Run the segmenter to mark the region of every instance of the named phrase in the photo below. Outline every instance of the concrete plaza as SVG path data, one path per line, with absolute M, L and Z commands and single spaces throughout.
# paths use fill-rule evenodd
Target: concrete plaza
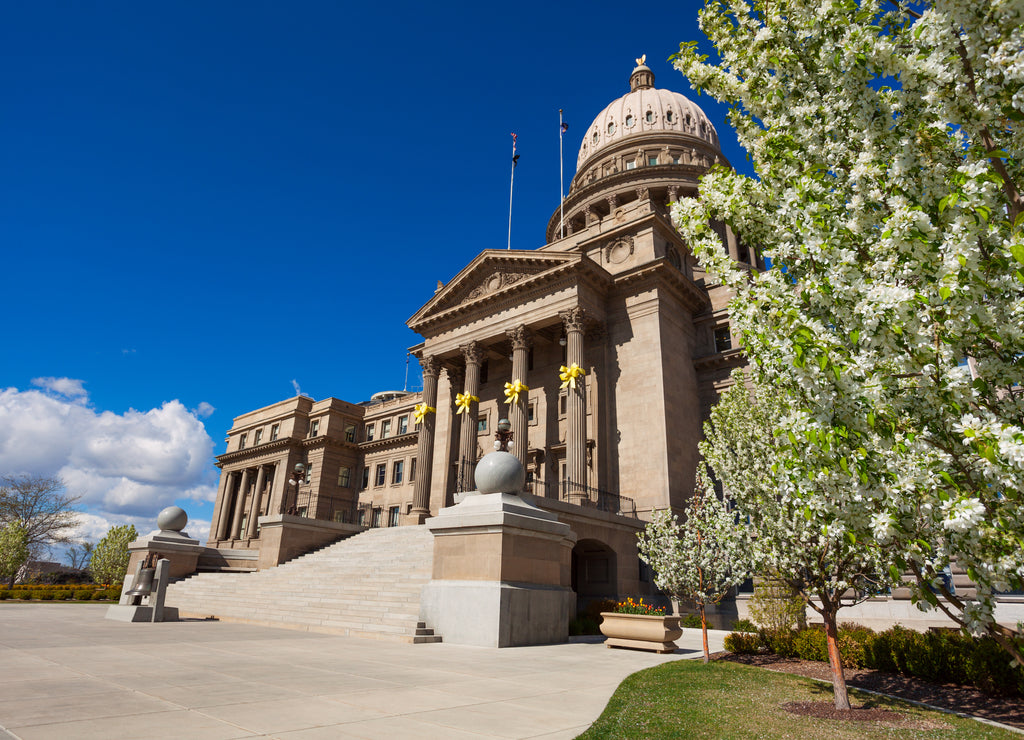
M 573 738 L 596 720 L 620 681 L 633 672 L 672 660 L 700 657 L 700 631 L 687 629 L 674 656 L 611 648 L 592 641 L 547 646 L 498 649 L 439 644 L 414 645 L 212 621 L 136 624 L 104 620 L 107 605 L 0 603 L 0 729 L 15 738 L 177 738 L 208 739 L 261 737 L 282 738 Z M 724 632 L 711 633 L 711 650 L 720 650 Z

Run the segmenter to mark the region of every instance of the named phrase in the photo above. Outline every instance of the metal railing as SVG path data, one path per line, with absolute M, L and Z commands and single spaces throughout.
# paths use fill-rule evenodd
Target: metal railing
M 291 503 L 286 512 L 288 514 L 316 520 L 338 522 L 351 522 L 355 520 L 357 508 L 355 504 L 326 497 L 317 497 L 310 491 L 299 491 L 295 501 Z
M 591 508 L 627 517 L 638 518 L 635 502 L 632 498 L 598 488 L 576 483 L 570 480 L 556 481 L 547 481 L 531 480 L 526 483 L 527 490 L 535 496 L 558 499 L 562 501 L 586 508 Z

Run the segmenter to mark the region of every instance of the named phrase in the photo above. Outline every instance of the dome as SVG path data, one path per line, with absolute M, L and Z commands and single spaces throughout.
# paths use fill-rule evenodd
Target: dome
M 654 88 L 654 76 L 641 57 L 630 78 L 630 92 L 614 101 L 599 113 L 585 133 L 578 155 L 577 172 L 582 172 L 584 164 L 610 146 L 621 143 L 633 136 L 671 132 L 693 136 L 710 144 L 716 150 L 720 149 L 716 130 L 702 110 L 685 96 L 676 92 Z

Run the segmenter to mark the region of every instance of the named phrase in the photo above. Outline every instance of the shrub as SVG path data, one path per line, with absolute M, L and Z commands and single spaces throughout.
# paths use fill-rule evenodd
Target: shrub
M 806 603 L 802 597 L 781 580 L 766 578 L 755 583 L 755 590 L 749 604 L 750 615 L 755 622 L 770 632 L 779 632 L 792 629 L 793 627 L 802 628 L 806 627 Z
M 95 547 L 89 566 L 90 573 L 97 582 L 120 585 L 124 580 L 128 568 L 129 558 L 128 546 L 138 535 L 134 525 L 113 526 Z
M 826 636 L 823 631 L 816 629 L 808 629 L 800 631 L 793 635 L 792 644 L 795 656 L 805 660 L 828 661 L 828 654 Z
M 600 624 L 600 617 L 594 617 L 585 615 L 581 615 L 571 620 L 569 624 L 569 635 L 573 636 L 582 635 L 597 635 L 601 634 L 599 626 Z
M 27 589 L 20 589 L 17 596 L 21 600 L 31 600 L 33 596 L 32 591 Z
M 610 599 L 596 599 L 589 602 L 578 616 L 592 618 L 599 622 L 601 612 L 614 612 L 618 603 L 614 600 Z
M 6 600 L 12 598 L 12 592 L 7 589 L 0 589 L 0 600 Z
M 685 628 L 697 629 L 701 629 L 702 627 L 700 616 L 701 615 L 693 613 L 694 614 L 686 614 L 681 621 L 681 625 Z
M 724 641 L 724 647 L 731 652 L 737 654 L 756 654 L 759 650 L 759 639 L 757 634 L 746 632 L 733 632 L 725 636 Z
M 107 598 L 107 593 L 105 589 L 97 589 L 92 593 L 91 600 L 103 600 Z
M 768 652 L 776 654 L 782 657 L 796 657 L 796 653 L 794 643 L 794 637 L 795 633 L 791 630 L 762 630 L 758 633 L 760 642 L 767 648 Z
M 48 601 L 54 600 L 54 592 L 50 590 L 45 590 L 37 592 L 37 598 L 41 600 Z
M 749 619 L 743 618 L 735 621 L 732 626 L 732 630 L 735 632 L 744 632 L 757 633 L 757 626 Z
M 62 589 L 57 595 L 58 600 L 71 600 L 74 595 L 73 591 L 66 589 Z

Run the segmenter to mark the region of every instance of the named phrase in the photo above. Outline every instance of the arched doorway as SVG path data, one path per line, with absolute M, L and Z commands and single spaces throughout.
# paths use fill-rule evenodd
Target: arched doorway
M 577 609 L 583 608 L 588 602 L 600 599 L 617 599 L 617 555 L 609 546 L 597 540 L 591 539 L 584 539 L 577 542 L 572 552 L 572 587 L 577 596 Z

